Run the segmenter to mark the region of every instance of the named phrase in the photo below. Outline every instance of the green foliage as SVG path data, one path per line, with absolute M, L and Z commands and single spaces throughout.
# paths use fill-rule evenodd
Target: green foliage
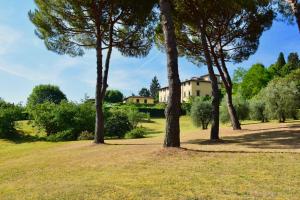
M 242 82 L 240 86 L 240 91 L 242 96 L 247 99 L 250 99 L 259 93 L 260 90 L 266 86 L 271 79 L 270 75 L 267 69 L 261 64 L 256 64 L 252 66 L 245 75 Z
M 145 97 L 150 97 L 151 95 L 150 91 L 146 88 L 142 88 L 139 93 L 140 96 Z
M 95 110 L 93 104 L 89 103 L 78 104 L 62 101 L 59 105 L 48 102 L 41 104 L 37 105 L 34 109 L 31 110 L 31 115 L 33 116 L 34 122 L 38 127 L 45 130 L 48 136 L 67 130 L 72 130 L 74 134 L 78 136 L 82 131 L 87 131 L 94 132 L 95 116 Z
M 263 99 L 263 98 L 259 96 L 255 96 L 255 97 L 251 99 L 249 103 L 250 109 L 250 118 L 253 120 L 260 120 L 262 122 L 266 122 L 268 121 L 266 108 L 266 104 Z
M 58 132 L 58 133 L 47 136 L 46 140 L 52 142 L 70 141 L 73 141 L 77 139 L 77 137 L 72 130 L 63 130 L 65 131 Z
M 126 133 L 125 136 L 126 139 L 133 139 L 144 138 L 146 134 L 146 130 L 143 128 L 136 128 Z
M 184 112 L 188 115 L 190 115 L 192 106 L 192 102 L 184 102 L 181 104 L 181 108 L 183 112 Z
M 15 128 L 15 121 L 17 121 L 21 119 L 23 110 L 21 106 L 12 104 L 6 102 L 0 98 L 0 138 L 9 138 L 14 137 L 16 131 Z
M 248 101 L 239 94 L 237 94 L 233 96 L 233 104 L 236 110 L 237 114 L 239 120 L 244 120 L 248 119 L 249 115 L 249 105 Z M 225 123 L 230 121 L 230 116 L 229 116 L 227 103 L 225 98 L 224 98 L 221 104 L 220 113 L 221 111 L 220 120 Z
M 267 111 L 268 115 L 269 116 L 274 119 L 278 119 L 280 123 L 281 122 L 285 122 L 287 117 L 293 117 L 293 114 L 295 114 L 295 110 L 299 107 L 300 101 L 300 97 L 299 88 L 297 88 L 297 83 L 286 78 L 278 78 L 280 79 L 275 79 L 270 82 L 267 87 L 262 90 L 260 94 L 261 97 L 263 97 L 266 104 Z
M 202 129 L 207 129 L 208 125 L 210 122 L 212 118 L 212 105 L 210 100 L 206 100 L 206 99 L 202 97 L 199 97 L 195 98 L 192 104 L 191 111 L 191 117 L 195 126 L 199 127 L 202 126 Z
M 150 96 L 156 100 L 154 101 L 158 101 L 159 95 L 159 91 L 160 87 L 161 87 L 159 82 L 156 76 L 152 79 L 150 87 Z
M 147 118 L 147 114 L 146 113 L 142 113 L 137 110 L 139 109 L 131 109 L 126 112 L 128 117 L 128 119 L 132 127 L 135 128 L 137 127 L 139 123 L 143 121 L 143 120 Z
M 269 70 L 270 74 L 274 77 L 279 76 L 281 76 L 282 72 L 282 69 L 286 64 L 285 58 L 283 53 L 281 52 L 279 55 L 279 56 L 276 63 L 270 66 L 268 70 Z
M 78 138 L 78 140 L 93 140 L 94 138 L 94 133 L 86 131 L 82 131 L 84 132 L 81 132 Z
M 124 95 L 123 97 L 123 95 L 120 91 L 116 90 L 108 90 L 106 93 L 104 100 L 105 102 L 112 103 L 119 103 L 123 102 Z
M 48 85 L 39 85 L 35 87 L 30 95 L 27 100 L 27 105 L 29 109 L 30 109 L 39 104 L 42 104 L 46 102 L 49 102 L 57 104 L 64 100 L 67 100 L 66 95 L 60 90 L 58 86 Z
M 115 138 L 115 137 L 119 138 L 123 138 L 127 132 L 131 131 L 132 130 L 132 126 L 130 123 L 127 115 L 126 112 L 119 110 L 115 110 L 111 112 L 109 117 L 106 119 L 105 126 L 105 135 L 108 137 Z

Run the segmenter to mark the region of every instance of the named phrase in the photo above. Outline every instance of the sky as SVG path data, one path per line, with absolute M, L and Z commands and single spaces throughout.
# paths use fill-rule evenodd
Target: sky
M 43 43 L 34 33 L 34 27 L 28 19 L 28 11 L 34 8 L 34 4 L 33 0 L 19 1 L 21 0 L 0 0 L 0 97 L 7 101 L 17 103 L 21 102 L 25 103 L 34 86 L 41 84 L 53 84 L 59 86 L 62 91 L 66 94 L 69 100 L 79 102 L 86 95 L 93 97 L 95 92 L 96 68 L 96 56 L 94 51 L 89 49 L 83 57 L 72 58 L 68 56 L 58 55 L 46 49 Z M 126 95 L 137 94 L 142 87 L 149 87 L 152 77 L 157 76 L 161 85 L 167 86 L 166 56 L 154 46 L 150 53 L 147 57 L 139 59 L 122 57 L 115 49 L 112 57 L 109 78 L 109 85 L 110 89 L 118 89 Z M 228 63 L 231 75 L 237 67 L 249 68 L 256 63 L 261 63 L 268 66 L 275 62 L 278 56 L 279 52 L 283 52 L 286 56 L 291 52 L 296 52 L 300 53 L 300 35 L 296 25 L 289 25 L 283 22 L 274 22 L 272 28 L 264 33 L 260 41 L 260 45 L 258 51 L 245 62 L 237 64 Z M 189 79 L 194 76 L 199 76 L 208 73 L 205 66 L 199 67 L 195 66 L 184 58 L 180 58 L 179 63 L 181 80 Z

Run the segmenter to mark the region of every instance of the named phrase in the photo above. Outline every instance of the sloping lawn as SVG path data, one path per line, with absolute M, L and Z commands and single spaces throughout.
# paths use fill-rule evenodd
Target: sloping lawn
M 212 144 L 207 141 L 209 131 L 202 131 L 195 128 L 183 128 L 191 126 L 186 118 L 181 120 L 188 125 L 183 125 L 182 144 L 183 148 L 179 150 L 175 149 L 165 150 L 161 148 L 163 136 L 159 133 L 164 126 L 164 121 L 159 119 L 150 124 L 144 124 L 153 131 L 151 137 L 143 139 L 131 140 L 109 140 L 106 145 L 95 145 L 90 141 L 55 143 L 36 141 L 15 142 L 0 140 L 0 199 L 102 199 L 257 199 L 300 199 L 300 122 L 292 122 L 285 124 L 270 123 L 266 124 L 249 124 L 243 126 L 243 131 L 234 132 L 227 126 L 222 127 L 221 134 L 225 142 L 216 144 Z

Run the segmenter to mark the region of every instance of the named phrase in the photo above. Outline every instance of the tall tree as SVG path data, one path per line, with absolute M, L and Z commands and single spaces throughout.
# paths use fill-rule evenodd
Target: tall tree
M 169 88 L 169 95 L 168 104 L 165 111 L 166 117 L 166 133 L 164 143 L 164 147 L 180 147 L 180 127 L 179 123 L 181 102 L 180 103 L 181 95 L 181 84 L 179 76 L 178 63 L 178 55 L 176 37 L 175 32 L 175 28 L 172 15 L 172 9 L 170 0 L 159 0 L 160 9 L 161 17 L 161 25 L 163 30 L 164 38 L 164 45 L 166 50 L 167 58 L 167 65 Z
M 175 1 L 177 14 L 175 13 L 178 28 L 177 37 L 179 49 L 181 54 L 187 57 L 195 63 L 205 63 L 211 76 L 214 76 L 213 66 L 216 67 L 222 78 L 227 94 L 228 109 L 230 113 L 232 124 L 234 129 L 240 129 L 240 124 L 232 102 L 232 82 L 227 68 L 226 63 L 230 61 L 235 62 L 241 62 L 246 59 L 256 51 L 258 47 L 260 37 L 263 31 L 270 27 L 274 16 L 272 10 L 267 1 L 254 1 L 216 0 L 212 1 L 204 0 L 195 0 L 191 1 L 180 0 Z M 213 107 L 217 112 L 218 103 L 216 103 L 218 99 L 218 83 L 213 81 L 216 78 L 211 78 L 216 101 Z M 212 132 L 214 129 L 217 136 L 217 129 L 212 128 Z M 216 115 L 215 120 L 219 120 Z
M 296 19 L 297 24 L 300 31 L 300 6 L 298 0 L 284 0 L 287 1 L 291 8 L 292 12 L 292 15 L 293 13 Z
M 146 88 L 142 88 L 139 93 L 140 96 L 145 97 L 150 97 L 150 91 Z
M 141 5 L 138 0 L 112 0 L 108 1 L 104 0 L 90 0 L 86 1 L 72 0 L 35 0 L 37 8 L 33 11 L 28 12 L 30 19 L 36 27 L 36 34 L 44 41 L 47 48 L 59 54 L 67 54 L 71 56 L 82 56 L 85 49 L 96 49 L 97 67 L 96 90 L 96 116 L 95 143 L 104 143 L 104 126 L 103 101 L 106 93 L 108 76 L 110 61 L 113 49 L 118 49 L 124 56 L 134 56 L 138 57 L 147 55 L 151 47 L 152 42 L 150 38 L 152 34 L 153 6 L 156 1 L 146 1 Z M 103 58 L 103 50 L 106 50 L 105 61 Z
M 283 52 L 281 52 L 278 57 L 277 62 L 269 67 L 269 72 L 270 72 L 272 76 L 281 76 L 281 72 L 283 68 L 286 64 L 286 62 Z
M 160 84 L 156 76 L 152 79 L 150 87 L 150 91 L 151 97 L 155 99 L 156 101 L 158 100 L 158 96 L 160 87 Z

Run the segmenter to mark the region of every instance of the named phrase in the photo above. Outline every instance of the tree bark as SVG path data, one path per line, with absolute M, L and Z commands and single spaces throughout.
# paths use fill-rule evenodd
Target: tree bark
M 102 43 L 101 39 L 97 39 L 97 46 L 96 50 L 97 54 L 97 71 L 96 90 L 95 100 L 96 104 L 96 116 L 95 133 L 95 137 L 94 142 L 97 144 L 104 144 L 104 116 L 102 108 L 103 106 L 103 102 L 102 89 L 103 85 L 102 80 L 103 73 L 102 72 L 103 68 L 102 57 L 103 59 L 102 50 Z
M 212 100 L 212 121 L 211 134 L 210 139 L 213 140 L 219 140 L 219 112 L 220 96 L 219 92 L 218 81 L 214 72 L 212 59 L 210 54 L 209 47 L 208 47 L 206 35 L 205 28 L 200 25 L 199 28 L 202 43 L 205 57 L 211 82 L 213 99 Z
M 180 147 L 180 124 L 179 124 L 181 105 L 180 98 L 181 100 L 181 85 L 179 76 L 178 63 L 178 55 L 176 39 L 175 33 L 175 29 L 171 13 L 171 5 L 169 0 L 160 0 L 161 21 L 163 29 L 165 41 L 165 47 L 167 54 L 167 65 L 169 88 L 169 94 L 168 103 L 167 107 L 165 111 L 166 119 L 166 133 L 164 143 L 164 147 Z
M 215 65 L 217 68 L 222 79 L 227 95 L 227 105 L 228 111 L 233 129 L 234 130 L 241 130 L 241 125 L 238 118 L 237 113 L 234 107 L 232 97 L 232 82 L 228 71 L 226 65 L 223 55 L 223 53 L 221 50 L 220 55 L 221 55 L 219 59 L 218 57 L 214 51 L 214 49 L 211 49 L 212 54 L 214 59 Z M 220 65 L 219 60 L 220 58 L 222 65 Z

